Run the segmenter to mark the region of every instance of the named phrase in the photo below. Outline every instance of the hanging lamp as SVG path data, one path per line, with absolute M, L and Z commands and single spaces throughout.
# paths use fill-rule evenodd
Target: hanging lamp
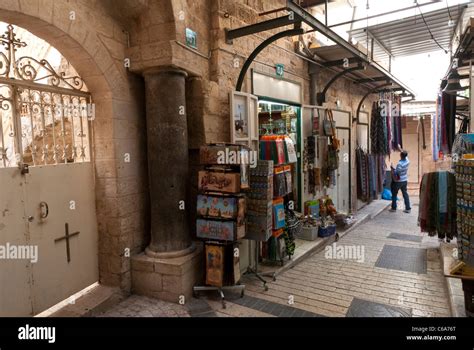
M 463 90 L 462 86 L 460 85 L 460 81 L 461 77 L 458 72 L 456 68 L 453 68 L 450 72 L 447 79 L 447 84 L 443 90 L 443 92 L 450 94 L 456 94 L 458 90 L 459 91 Z

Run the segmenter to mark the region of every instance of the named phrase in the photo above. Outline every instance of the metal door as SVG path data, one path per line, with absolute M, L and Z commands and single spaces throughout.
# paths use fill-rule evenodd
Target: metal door
M 4 44 L 5 52 L 0 51 L 0 135 L 0 316 L 25 316 L 34 315 L 50 307 L 98 280 L 98 245 L 93 172 L 91 157 L 91 140 L 93 108 L 90 97 L 80 77 L 56 72 L 49 62 L 26 56 L 15 57 L 27 44 L 16 37 L 12 26 L 8 26 L 7 32 L 0 37 L 0 41 Z
M 343 212 L 348 213 L 350 209 L 350 141 L 350 130 L 348 129 L 336 128 L 337 132 L 337 136 L 341 143 L 339 167 L 337 171 L 337 210 Z

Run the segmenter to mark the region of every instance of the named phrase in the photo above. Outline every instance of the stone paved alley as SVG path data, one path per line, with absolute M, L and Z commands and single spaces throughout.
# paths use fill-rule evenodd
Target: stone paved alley
M 338 317 L 351 316 L 451 316 L 445 280 L 442 274 L 441 263 L 438 250 L 439 242 L 437 238 L 432 238 L 420 233 L 416 223 L 418 206 L 415 202 L 411 214 L 405 214 L 400 210 L 394 214 L 386 210 L 375 218 L 359 226 L 338 241 L 337 246 L 358 246 L 364 249 L 364 262 L 359 262 L 354 259 L 327 259 L 325 249 L 314 254 L 292 268 L 277 276 L 276 281 L 268 282 L 269 290 L 265 292 L 260 281 L 250 276 L 244 277 L 242 281 L 246 285 L 245 296 L 228 295 L 227 306 L 224 310 L 219 299 L 211 292 L 182 306 L 135 295 L 127 299 L 106 312 L 103 316 L 262 316 L 334 316 Z M 392 238 L 388 237 L 393 233 L 399 234 Z

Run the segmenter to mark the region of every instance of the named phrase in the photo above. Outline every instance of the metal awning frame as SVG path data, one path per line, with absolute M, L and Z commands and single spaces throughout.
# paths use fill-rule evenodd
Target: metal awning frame
M 318 20 L 311 14 L 291 0 L 287 0 L 286 5 L 286 10 L 289 14 L 284 16 L 243 27 L 231 30 L 226 30 L 226 40 L 229 44 L 235 39 L 260 32 L 287 26 L 294 25 L 294 28 L 298 28 L 303 22 L 310 26 L 313 30 L 318 31 L 332 41 L 345 50 L 350 56 L 348 58 L 350 63 L 362 64 L 367 67 L 371 67 L 386 78 L 386 81 L 390 81 L 394 86 L 398 85 L 401 90 L 409 92 L 409 94 L 414 96 L 413 91 L 379 64 L 372 60 L 370 56 L 365 54 L 349 43 L 328 27 Z M 337 65 L 338 61 L 332 62 L 326 62 L 328 67 Z M 355 76 L 355 80 L 360 80 L 360 77 Z M 367 83 L 374 82 L 369 79 Z M 320 64 L 321 62 L 314 62 Z M 324 62 L 321 64 L 324 66 Z

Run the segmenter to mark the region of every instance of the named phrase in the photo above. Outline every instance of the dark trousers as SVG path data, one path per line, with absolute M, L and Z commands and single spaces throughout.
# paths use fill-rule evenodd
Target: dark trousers
M 399 182 L 392 181 L 391 183 L 392 201 L 392 209 L 396 209 L 397 207 L 396 198 L 400 189 L 401 189 L 404 200 L 406 210 L 411 210 L 411 208 L 409 198 L 407 191 L 407 181 Z

